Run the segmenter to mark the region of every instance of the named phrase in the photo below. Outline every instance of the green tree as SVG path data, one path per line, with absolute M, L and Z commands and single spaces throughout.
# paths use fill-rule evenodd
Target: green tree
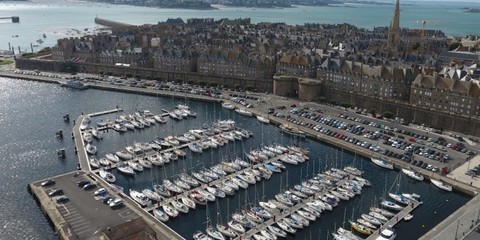
M 455 50 L 456 49 L 461 45 L 460 42 L 455 42 L 451 43 L 449 47 L 449 51 Z
M 384 117 L 389 119 L 393 117 L 395 115 L 393 113 L 389 111 L 385 111 L 383 114 Z

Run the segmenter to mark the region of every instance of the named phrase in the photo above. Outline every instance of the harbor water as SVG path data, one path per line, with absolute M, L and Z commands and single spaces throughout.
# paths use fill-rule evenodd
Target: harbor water
M 188 153 L 187 157 L 171 163 L 162 168 L 154 168 L 132 177 L 117 174 L 117 184 L 123 186 L 126 192 L 130 189 L 140 190 L 166 178 L 171 178 L 176 174 L 183 171 L 187 172 L 209 166 L 222 160 L 237 157 L 243 157 L 243 153 L 264 144 L 297 144 L 310 150 L 310 160 L 300 165 L 287 167 L 287 171 L 276 173 L 269 179 L 250 186 L 247 190 L 238 191 L 235 196 L 211 202 L 205 207 L 200 207 L 170 221 L 166 224 L 189 240 L 195 230 L 205 230 L 208 218 L 210 223 L 227 222 L 230 215 L 249 204 L 254 204 L 263 199 L 271 199 L 276 194 L 323 170 L 333 166 L 339 167 L 353 165 L 365 171 L 364 177 L 370 180 L 374 186 L 364 189 L 361 195 L 348 202 L 342 202 L 334 211 L 322 214 L 319 220 L 297 233 L 294 239 L 332 239 L 331 233 L 350 219 L 357 219 L 361 213 L 366 213 L 369 207 L 376 203 L 389 191 L 415 192 L 421 195 L 424 204 L 415 210 L 411 221 L 398 224 L 398 239 L 416 239 L 440 222 L 471 198 L 461 194 L 443 192 L 427 182 L 416 182 L 395 171 L 386 171 L 375 166 L 367 160 L 337 148 L 311 140 L 295 140 L 281 133 L 277 126 L 261 124 L 254 118 L 244 117 L 222 108 L 220 104 L 200 102 L 187 99 L 181 94 L 177 98 L 148 96 L 96 90 L 91 89 L 82 91 L 63 88 L 55 84 L 51 84 L 5 78 L 0 78 L 0 157 L 1 188 L 3 196 L 0 202 L 1 239 L 55 239 L 56 237 L 46 218 L 26 190 L 26 185 L 30 182 L 75 170 L 78 162 L 74 150 L 74 144 L 70 136 L 73 126 L 72 122 L 64 122 L 62 116 L 68 113 L 72 120 L 81 114 L 107 110 L 118 107 L 125 110 L 121 113 L 93 118 L 92 123 L 100 120 L 113 119 L 119 114 L 132 114 L 136 111 L 147 109 L 154 113 L 160 113 L 162 109 L 172 109 L 178 104 L 186 104 L 197 113 L 197 117 L 180 121 L 169 120 L 167 124 L 154 126 L 140 131 L 130 131 L 123 134 L 113 131 L 106 132 L 102 140 L 94 140 L 93 144 L 97 146 L 100 158 L 109 152 L 117 151 L 136 142 L 152 141 L 158 137 L 185 133 L 188 129 L 199 128 L 218 119 L 235 119 L 237 126 L 254 132 L 255 136 L 246 140 L 233 142 L 216 150 L 209 150 L 199 154 Z M 66 159 L 58 159 L 55 152 L 63 147 L 66 151 Z M 65 138 L 61 141 L 54 135 L 59 129 L 63 130 Z

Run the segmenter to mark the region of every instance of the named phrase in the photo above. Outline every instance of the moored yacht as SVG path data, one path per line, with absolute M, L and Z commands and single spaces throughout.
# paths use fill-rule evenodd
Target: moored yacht
M 384 168 L 392 170 L 393 168 L 394 170 L 394 168 L 393 164 L 392 164 L 388 162 L 384 159 L 380 158 L 382 159 L 371 158 L 372 162 L 377 165 Z
M 411 169 L 407 169 L 403 168 L 402 171 L 403 173 L 412 178 L 419 181 L 423 181 L 424 180 L 424 176 L 419 173 L 418 172 Z
M 433 179 L 434 178 L 430 179 L 433 184 L 437 187 L 443 190 L 448 191 L 452 191 L 452 186 L 451 186 L 447 184 L 444 181 Z

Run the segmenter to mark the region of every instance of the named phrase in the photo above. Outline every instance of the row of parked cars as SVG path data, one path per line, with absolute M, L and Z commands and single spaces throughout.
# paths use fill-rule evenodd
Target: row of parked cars
M 69 199 L 64 193 L 62 189 L 53 187 L 54 188 L 51 188 L 46 192 L 49 197 L 52 197 L 55 202 L 59 204 L 68 202 L 69 200 Z M 48 179 L 42 182 L 41 181 L 41 186 L 45 188 L 48 187 L 53 186 L 57 183 L 52 179 Z
M 440 161 L 450 160 L 450 156 L 425 147 L 415 145 L 416 139 L 423 140 L 427 140 L 430 138 L 406 130 L 394 128 L 378 123 L 355 117 L 340 114 L 339 117 L 350 121 L 345 121 L 327 116 L 322 116 L 321 114 L 302 109 L 294 108 L 289 112 L 306 118 L 330 127 L 330 128 L 317 124 L 305 121 L 292 117 L 287 119 L 293 123 L 308 127 L 325 134 L 360 146 L 375 152 L 380 152 L 387 156 L 396 158 L 405 161 L 412 161 L 412 164 L 432 170 L 438 171 L 438 168 L 421 161 L 413 160 L 412 154 L 418 154 L 427 158 Z M 354 137 L 350 137 L 338 131 L 332 130 L 331 128 L 341 129 L 347 132 L 373 140 L 383 140 L 383 144 L 389 146 L 397 148 L 405 152 L 403 153 L 397 153 L 388 149 L 384 149 L 378 145 Z M 365 125 L 377 128 L 379 130 L 369 130 L 365 128 Z M 406 134 L 409 138 L 407 141 L 402 134 Z

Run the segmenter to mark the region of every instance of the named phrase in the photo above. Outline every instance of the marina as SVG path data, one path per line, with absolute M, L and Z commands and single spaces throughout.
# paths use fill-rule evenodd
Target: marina
M 300 165 L 296 166 L 293 165 L 288 167 L 288 172 L 291 173 L 286 176 L 285 177 L 285 173 L 282 173 L 278 175 L 273 174 L 270 180 L 269 180 L 264 183 L 260 183 L 260 185 L 274 184 L 278 185 L 280 179 L 280 185 L 284 185 L 286 184 L 281 184 L 282 180 L 281 181 L 282 177 L 284 182 L 287 178 L 289 182 L 293 182 L 294 184 L 297 180 L 298 182 L 299 175 L 293 174 L 292 173 L 293 169 L 298 168 L 297 172 L 298 170 L 303 169 L 303 174 L 299 174 L 305 176 L 309 175 L 313 173 L 313 169 L 318 168 L 316 169 L 322 168 L 320 162 L 316 162 L 317 160 L 314 161 L 310 160 L 310 162 L 304 165 Z M 216 201 L 214 205 L 219 205 L 220 212 L 225 212 L 228 207 L 228 206 L 225 205 L 230 205 L 230 207 L 238 205 L 239 201 L 234 199 L 241 199 L 245 198 L 247 193 L 248 193 L 249 197 L 246 198 L 253 199 L 257 188 L 256 186 L 253 190 L 253 188 L 249 188 L 238 193 L 238 197 L 236 196 L 235 195 L 233 199 L 228 198 L 219 200 Z M 183 232 L 180 230 L 182 229 L 177 227 L 179 223 L 178 219 L 174 219 L 170 221 L 168 221 L 166 227 L 157 220 L 155 218 L 152 214 L 153 213 L 144 213 L 145 214 L 144 216 L 146 220 L 152 221 L 153 224 L 159 226 L 163 226 L 165 227 L 160 227 L 160 229 L 172 229 L 172 231 L 176 231 Z M 181 219 L 198 219 L 193 221 L 199 221 L 199 223 L 204 220 L 199 220 L 201 219 L 205 219 L 205 210 L 200 210 L 202 209 L 201 207 L 199 211 L 197 206 L 197 210 L 191 211 L 190 211 L 186 217 Z M 255 137 L 250 140 L 246 140 L 246 142 L 245 143 L 241 143 L 240 146 L 245 144 L 250 145 L 248 142 L 251 141 L 260 141 L 260 138 L 261 140 L 263 134 L 261 134 L 261 128 L 266 128 L 270 129 L 275 126 L 271 125 L 266 125 L 263 127 L 258 126 L 256 133 L 256 137 Z M 307 128 L 306 130 L 307 136 L 309 136 L 309 138 L 296 143 L 299 144 L 307 146 L 309 145 L 312 137 L 316 138 L 319 137 L 312 134 L 309 134 L 309 130 Z M 129 185 L 129 184 L 125 182 L 124 178 L 126 179 L 130 179 L 131 178 L 126 178 L 121 175 L 119 175 L 113 171 L 113 172 L 117 177 L 117 181 L 119 185 L 124 186 L 124 187 Z M 215 217 L 218 208 L 217 208 L 210 203 L 207 205 L 212 205 L 207 208 L 207 211 L 211 211 L 210 215 Z M 123 136 L 117 134 L 107 133 L 103 140 L 94 140 L 94 142 L 103 143 L 107 140 L 105 139 L 111 138 L 110 136 L 118 135 L 119 136 Z M 331 213 L 327 213 L 327 218 L 332 218 L 338 220 L 331 220 L 338 223 L 336 224 L 340 224 L 345 221 L 343 221 L 337 217 L 335 218 Z M 251 120 L 247 120 L 250 118 L 247 118 L 241 117 L 239 121 L 239 125 L 241 125 L 245 124 L 244 121 L 259 121 L 254 118 L 251 118 Z M 174 162 L 174 164 L 177 168 L 182 165 L 184 163 L 188 165 L 188 161 L 181 160 L 183 161 Z M 250 110 L 256 115 L 261 115 L 265 116 L 259 111 L 255 108 Z M 276 121 L 276 117 L 268 116 L 268 120 L 269 119 L 275 123 L 277 122 L 281 122 L 281 119 L 277 120 Z M 327 152 L 329 151 L 323 153 L 320 155 L 325 155 L 326 158 L 335 159 L 334 155 L 330 151 L 329 156 L 330 157 L 326 157 Z M 307 236 L 310 228 L 306 228 L 306 230 L 303 230 L 296 234 L 307 234 Z M 326 221 L 317 221 L 312 225 L 316 225 L 321 224 L 322 226 L 327 223 L 324 222 Z M 187 121 L 183 122 L 183 121 L 176 124 L 178 125 L 188 125 L 192 124 Z M 105 154 L 105 150 L 102 150 L 102 146 L 100 143 L 99 147 L 100 155 Z M 347 203 L 350 204 L 358 204 L 359 199 L 355 200 L 355 199 L 350 203 L 350 201 Z M 155 170 L 146 170 L 147 172 L 143 174 L 147 176 L 151 174 L 152 173 L 148 173 L 149 171 L 155 173 Z M 181 233 L 183 234 L 181 234 L 183 238 L 190 238 L 189 234 Z M 132 205 L 133 209 L 134 209 L 138 208 L 138 205 L 132 201 Z M 280 134 L 280 136 L 283 135 L 281 131 L 277 129 L 275 133 L 276 134 Z M 297 141 L 299 140 L 295 140 L 290 136 L 285 139 L 291 139 L 288 141 Z M 223 113 L 232 117 L 232 116 L 236 117 L 235 115 L 231 115 L 231 113 Z M 137 178 L 139 177 L 135 176 L 135 179 L 139 180 L 144 178 L 143 177 Z M 365 197 L 366 196 L 370 195 L 367 193 L 372 190 L 367 189 L 369 190 L 365 193 Z M 133 186 L 128 187 L 131 188 L 138 189 L 140 188 Z M 240 143 L 236 143 L 237 147 L 232 146 L 230 147 L 238 148 L 239 144 Z M 145 211 L 142 209 L 137 209 L 141 213 Z M 385 174 L 390 173 L 386 171 L 388 170 L 382 170 Z M 158 128 L 154 127 L 155 128 L 151 128 L 156 132 Z M 366 173 L 368 175 L 373 173 L 370 171 Z M 215 223 L 215 219 L 211 219 L 212 223 Z M 417 216 L 411 221 L 416 221 L 417 217 Z M 147 180 L 151 185 L 151 179 Z M 189 159 L 188 154 L 186 160 L 188 160 Z M 204 228 L 198 228 L 197 229 L 201 230 Z M 374 169 L 378 169 L 378 167 L 374 167 Z M 339 214 L 334 214 L 337 215 L 342 215 L 341 213 Z M 98 176 L 94 174 L 92 174 L 96 177 Z M 421 207 L 420 209 L 416 211 L 421 211 Z M 341 210 L 336 210 L 341 212 L 343 211 Z M 356 153 L 359 154 L 360 150 Z M 429 189 L 434 187 L 430 186 Z M 225 109 L 226 112 L 229 109 Z M 140 132 L 145 132 L 145 130 L 144 130 Z M 150 141 L 147 138 L 146 141 Z M 391 172 L 395 173 L 395 170 Z M 426 187 L 430 185 L 426 184 Z M 270 195 L 271 198 L 274 195 Z M 327 232 L 323 232 L 324 235 Z M 128 133 L 128 134 L 132 134 L 133 132 L 132 133 Z M 145 185 L 149 185 L 147 184 L 142 184 Z M 126 135 L 124 136 L 128 136 L 130 135 Z M 207 157 L 208 159 L 211 157 Z M 365 169 L 365 165 L 363 168 Z M 333 228 L 331 231 L 333 232 Z M 239 148 L 242 149 L 243 147 Z M 424 186 L 425 184 L 421 185 Z M 102 118 L 102 116 L 99 117 Z M 287 136 L 286 133 L 285 136 Z M 249 149 L 248 146 L 247 149 Z M 243 150 L 240 151 L 243 152 Z M 267 192 L 266 195 L 268 195 Z M 230 204 L 227 203 L 230 202 Z M 325 218 L 325 216 L 322 217 Z M 90 91 L 92 90 L 87 90 Z M 234 104 L 236 103 L 231 103 Z M 171 170 L 166 170 L 169 171 Z M 379 177 L 382 178 L 384 177 Z M 130 181 L 132 180 L 127 180 Z M 189 233 L 192 234 L 194 233 Z

